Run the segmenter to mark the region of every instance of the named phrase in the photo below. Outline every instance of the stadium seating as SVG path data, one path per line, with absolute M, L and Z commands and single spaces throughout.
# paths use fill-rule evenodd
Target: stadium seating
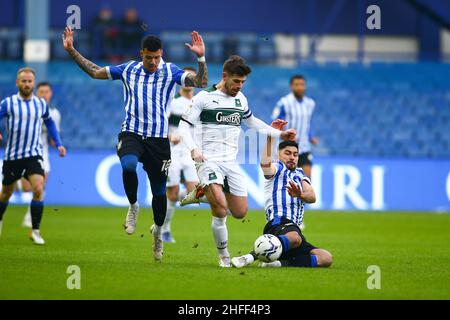
M 269 122 L 272 109 L 280 97 L 288 92 L 288 82 L 291 75 L 298 72 L 304 74 L 308 81 L 308 94 L 316 100 L 317 106 L 313 119 L 313 131 L 321 142 L 315 149 L 316 155 L 334 155 L 372 157 L 450 157 L 450 90 L 450 65 L 426 63 L 412 64 L 375 64 L 368 66 L 357 64 L 345 66 L 333 65 L 307 65 L 293 69 L 270 66 L 253 66 L 253 71 L 244 89 L 254 114 Z M 94 149 L 114 149 L 117 139 L 117 134 L 124 116 L 121 81 L 99 81 L 91 80 L 71 62 L 51 62 L 48 68 L 48 80 L 54 84 L 55 97 L 54 102 L 62 112 L 63 138 L 69 148 Z M 14 62 L 1 62 L 0 85 L 0 98 L 15 92 L 14 79 L 16 70 L 21 64 Z M 210 83 L 218 82 L 220 75 L 220 66 L 209 64 Z

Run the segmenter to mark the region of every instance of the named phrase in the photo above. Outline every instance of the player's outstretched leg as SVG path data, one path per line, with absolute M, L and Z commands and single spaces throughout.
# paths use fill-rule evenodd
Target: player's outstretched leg
M 194 189 L 187 194 L 180 202 L 180 206 L 184 206 L 190 204 L 197 203 L 195 204 L 204 203 L 209 203 L 209 201 L 205 195 L 205 185 L 201 185 L 200 183 L 196 185 Z
M 254 251 L 253 251 L 249 253 L 248 254 L 232 258 L 231 261 L 232 266 L 236 268 L 241 268 L 249 265 L 253 263 L 257 258 L 257 257 Z
M 122 177 L 123 175 L 123 182 L 126 195 L 130 204 L 125 221 L 124 226 L 126 233 L 130 235 L 134 233 L 136 226 L 139 213 L 139 205 L 137 199 L 138 179 L 136 169 L 137 169 L 138 157 L 132 154 L 124 155 L 120 158 L 121 165 L 123 170 Z
M 33 174 L 28 177 L 29 182 L 30 181 L 33 194 L 33 200 L 31 201 L 30 208 L 32 223 L 32 229 L 30 233 L 30 238 L 35 244 L 44 246 L 45 242 L 40 233 L 40 226 L 42 218 L 44 206 L 43 198 L 44 194 L 44 176 L 37 174 Z

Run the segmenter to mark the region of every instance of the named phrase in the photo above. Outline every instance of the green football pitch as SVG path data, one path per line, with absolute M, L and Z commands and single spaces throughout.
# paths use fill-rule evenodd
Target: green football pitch
M 126 235 L 121 226 L 126 212 L 125 208 L 96 208 L 50 207 L 45 208 L 42 233 L 48 244 L 41 247 L 32 244 L 20 224 L 26 207 L 10 206 L 5 214 L 2 238 L 0 240 L 0 299 L 296 299 L 450 299 L 450 214 L 408 213 L 356 213 L 307 211 L 305 236 L 311 244 L 328 249 L 334 256 L 334 265 L 328 269 L 283 268 L 261 269 L 256 265 L 242 269 L 222 269 L 218 267 L 216 252 L 210 228 L 210 213 L 205 210 L 178 210 L 173 221 L 173 230 L 177 243 L 166 245 L 163 263 L 154 263 L 151 251 L 151 240 L 148 230 L 152 220 L 150 209 L 142 209 L 136 233 L 131 236 Z M 230 252 L 235 256 L 248 251 L 264 226 L 264 214 L 260 211 L 251 211 L 245 220 L 228 219 Z M 81 289 L 69 290 L 66 282 L 71 275 L 67 272 L 70 265 L 79 266 Z M 379 266 L 381 289 L 368 289 L 368 266 Z

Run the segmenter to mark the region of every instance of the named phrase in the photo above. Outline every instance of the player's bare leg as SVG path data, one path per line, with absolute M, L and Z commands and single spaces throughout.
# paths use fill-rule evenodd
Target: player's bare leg
M 248 197 L 246 196 L 237 196 L 229 193 L 225 193 L 226 199 L 228 206 L 230 212 L 233 217 L 239 219 L 243 219 L 246 215 L 248 211 Z
M 14 191 L 15 187 L 15 183 L 13 183 L 9 185 L 2 185 L 2 188 L 0 194 L 0 236 L 1 238 L 2 231 L 3 217 L 8 205 L 8 202 Z
M 24 217 L 22 224 L 23 227 L 32 229 L 31 209 L 29 205 L 27 208 L 27 211 Z M 20 190 L 23 192 L 31 192 L 31 185 L 29 181 L 27 179 L 23 178 L 20 181 Z M 19 186 L 19 181 L 17 183 Z
M 32 225 L 32 229 L 30 233 L 30 239 L 36 244 L 41 245 L 46 244 L 40 233 L 40 225 L 42 218 L 44 206 L 43 197 L 44 199 L 44 176 L 37 174 L 33 174 L 27 177 L 30 183 L 33 194 L 33 199 L 30 205 L 31 210 Z
M 309 252 L 317 257 L 317 266 L 320 267 L 330 267 L 333 261 L 331 253 L 324 249 L 314 249 Z
M 218 251 L 219 257 L 219 267 L 231 267 L 230 255 L 228 251 L 228 232 L 226 223 L 227 215 L 227 204 L 225 194 L 224 194 L 222 185 L 214 183 L 205 188 L 205 193 L 209 203 L 210 203 L 212 214 L 213 215 L 211 227 Z

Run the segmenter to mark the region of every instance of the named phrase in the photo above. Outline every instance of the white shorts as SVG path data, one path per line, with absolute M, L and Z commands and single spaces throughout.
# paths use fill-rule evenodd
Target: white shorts
M 245 185 L 245 179 L 243 175 L 240 167 L 238 163 L 234 162 L 219 162 L 207 161 L 202 163 L 196 163 L 197 171 L 201 184 L 207 185 L 215 183 L 224 186 L 225 190 L 229 189 L 229 191 L 232 195 L 239 196 L 243 196 L 243 197 L 248 195 L 246 186 Z
M 171 163 L 169 167 L 167 182 L 167 187 L 171 187 L 179 185 L 181 182 L 181 173 L 183 173 L 185 182 L 198 182 L 197 171 L 196 173 L 195 162 L 189 157 L 175 157 L 171 159 Z

